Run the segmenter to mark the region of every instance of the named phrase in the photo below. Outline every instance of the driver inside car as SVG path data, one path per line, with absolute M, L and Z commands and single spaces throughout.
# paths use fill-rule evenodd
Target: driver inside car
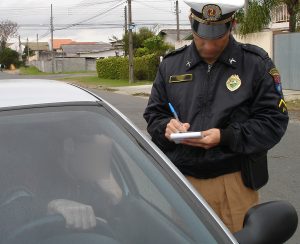
M 111 170 L 112 152 L 113 142 L 109 137 L 102 135 L 94 135 L 90 137 L 83 137 L 76 140 L 69 138 L 64 141 L 64 157 L 62 166 L 65 172 L 75 181 L 81 183 L 80 193 L 78 198 L 88 199 L 96 205 L 100 201 L 106 201 L 106 206 L 114 206 L 118 204 L 122 197 L 122 191 L 114 177 Z M 47 209 L 49 214 L 61 214 L 65 219 L 67 228 L 82 230 L 90 229 L 96 226 L 96 216 L 95 211 L 89 203 L 81 202 L 68 199 L 56 199 L 49 202 Z M 99 190 L 105 193 L 100 195 Z M 106 220 L 99 218 L 102 222 Z M 106 199 L 97 199 L 101 197 Z M 106 209 L 109 213 L 109 208 Z
M 26 133 L 17 140 L 12 137 L 6 137 L 7 139 L 0 148 L 2 169 L 1 173 L 0 210 L 0 244 L 5 243 L 9 240 L 14 240 L 20 231 L 39 223 L 39 220 L 56 215 L 61 215 L 65 219 L 66 227 L 71 230 L 78 231 L 91 229 L 96 226 L 96 222 L 104 226 L 110 219 L 123 196 L 122 190 L 114 176 L 114 171 L 112 151 L 116 145 L 110 137 L 100 134 L 74 136 L 64 135 L 53 135 L 50 139 L 48 133 L 40 130 L 35 132 L 29 144 Z M 15 148 L 12 152 L 9 148 Z M 29 129 L 27 133 L 32 133 Z M 32 236 L 37 235 L 32 232 Z

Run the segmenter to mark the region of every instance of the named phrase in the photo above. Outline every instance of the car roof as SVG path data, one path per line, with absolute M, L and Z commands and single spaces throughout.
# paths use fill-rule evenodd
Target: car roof
M 62 82 L 53 80 L 35 79 L 9 79 L 5 80 L 0 80 L 0 108 L 17 106 L 30 105 L 44 104 L 51 103 L 74 102 L 92 102 L 99 101 L 99 99 L 86 91 L 75 86 Z

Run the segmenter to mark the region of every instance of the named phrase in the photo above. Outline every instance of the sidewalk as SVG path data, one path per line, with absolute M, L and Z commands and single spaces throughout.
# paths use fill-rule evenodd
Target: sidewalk
M 286 101 L 297 100 L 299 100 L 300 98 L 300 91 L 298 90 L 283 90 L 284 97 Z
M 123 94 L 136 96 L 140 96 L 148 98 L 151 92 L 152 85 L 139 85 L 137 86 L 116 87 L 113 87 L 112 90 L 116 90 L 114 92 L 119 94 Z M 283 90 L 284 96 L 286 101 L 297 100 L 295 99 L 300 99 L 300 91 L 294 90 Z
M 144 97 L 144 98 L 148 99 L 148 96 L 149 98 L 151 92 L 152 84 L 150 85 L 142 85 L 132 86 L 116 87 L 112 87 L 113 92 L 115 93 L 129 95 Z

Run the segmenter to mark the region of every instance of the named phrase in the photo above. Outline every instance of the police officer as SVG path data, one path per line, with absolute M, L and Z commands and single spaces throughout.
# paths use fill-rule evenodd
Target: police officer
M 258 203 L 258 189 L 268 182 L 267 159 L 267 151 L 280 141 L 286 130 L 288 122 L 287 110 L 281 88 L 280 76 L 272 61 L 264 50 L 256 46 L 238 43 L 230 33 L 235 23 L 234 15 L 236 11 L 244 6 L 244 0 L 233 1 L 229 0 L 216 1 L 206 0 L 184 0 L 192 9 L 189 17 L 193 33 L 193 40 L 192 44 L 168 54 L 160 64 L 144 116 L 148 124 L 147 129 L 153 140 L 179 169 L 206 200 L 232 232 L 236 232 L 242 228 L 243 221 L 245 214 L 249 208 Z M 169 138 L 172 132 L 201 131 L 204 138 L 186 139 L 176 144 Z M 175 119 L 169 108 L 168 103 L 172 104 L 180 119 Z

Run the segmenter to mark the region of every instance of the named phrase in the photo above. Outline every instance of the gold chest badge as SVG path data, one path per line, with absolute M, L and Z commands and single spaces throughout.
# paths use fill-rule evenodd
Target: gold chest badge
M 226 87 L 232 92 L 238 89 L 241 85 L 241 80 L 238 75 L 233 75 L 231 76 L 230 76 L 226 83 Z

